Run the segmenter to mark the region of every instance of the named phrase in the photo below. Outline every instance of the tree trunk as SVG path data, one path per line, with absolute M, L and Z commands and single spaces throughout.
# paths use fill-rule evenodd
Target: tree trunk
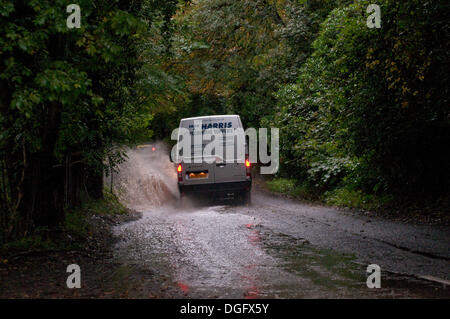
M 102 171 L 95 168 L 88 168 L 87 180 L 86 181 L 86 186 L 89 197 L 93 199 L 102 199 L 103 197 L 103 173 Z
M 57 163 L 54 154 L 55 148 L 58 138 L 59 127 L 61 122 L 61 105 L 53 102 L 50 106 L 46 115 L 45 128 L 42 133 L 42 146 L 39 152 L 29 154 L 27 157 L 27 166 L 25 172 L 25 178 L 23 190 L 24 196 L 24 200 L 21 211 L 28 222 L 32 224 L 31 226 L 43 226 L 54 227 L 64 221 L 64 169 L 55 167 Z

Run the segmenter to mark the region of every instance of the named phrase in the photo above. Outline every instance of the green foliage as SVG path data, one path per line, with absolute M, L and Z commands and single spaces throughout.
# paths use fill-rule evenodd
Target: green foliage
M 176 17 L 178 29 L 174 41 L 174 49 L 175 53 L 174 68 L 185 76 L 187 88 L 194 97 L 199 94 L 210 97 L 214 96 L 221 102 L 215 105 L 220 106 L 220 113 L 239 113 L 246 126 L 258 127 L 262 119 L 268 119 L 272 117 L 276 101 L 273 95 L 279 85 L 294 80 L 298 74 L 297 69 L 309 54 L 309 43 L 314 39 L 313 31 L 315 27 L 311 21 L 309 6 L 293 0 L 283 1 L 267 1 L 263 0 L 253 1 L 231 1 L 215 0 L 189 3 L 181 8 Z
M 118 200 L 117 196 L 106 190 L 104 190 L 104 198 L 99 200 L 90 200 L 84 203 L 78 211 L 82 211 L 88 214 L 99 215 L 123 215 L 128 213 L 128 209 Z
M 324 202 L 330 205 L 344 207 L 348 207 L 361 209 L 368 210 L 375 210 L 387 205 L 392 202 L 392 197 L 387 195 L 379 196 L 371 194 L 367 194 L 360 190 L 352 189 L 348 187 L 344 187 L 340 188 L 336 188 L 331 191 L 325 192 L 323 196 Z
M 318 193 L 315 193 L 313 187 L 304 182 L 302 183 L 294 179 L 280 178 L 274 178 L 274 179 L 267 181 L 266 185 L 269 190 L 273 192 L 282 194 L 286 194 L 295 198 L 298 198 L 312 200 L 318 200 Z
M 4 256 L 21 252 L 38 251 L 65 250 L 76 249 L 80 247 L 83 243 L 95 230 L 89 220 L 94 216 L 114 216 L 127 214 L 128 210 L 121 204 L 116 196 L 105 190 L 105 195 L 104 199 L 95 200 L 89 199 L 83 202 L 80 207 L 68 208 L 65 212 L 66 217 L 64 224 L 57 229 L 52 230 L 47 227 L 36 227 L 30 234 L 7 241 L 0 238 L 0 255 Z
M 88 192 L 95 197 L 101 195 L 101 177 L 107 165 L 112 167 L 124 158 L 116 145 L 134 143 L 151 137 L 153 132 L 148 127 L 160 104 L 172 102 L 178 88 L 178 81 L 164 71 L 162 65 L 168 53 L 168 40 L 171 30 L 170 19 L 176 9 L 177 1 L 134 0 L 130 1 L 84 0 L 77 2 L 81 8 L 81 29 L 70 29 L 66 28 L 66 11 L 67 1 L 1 1 L 2 13 L 0 17 L 0 150 L 9 155 L 4 160 L 5 171 L 0 174 L 7 176 L 8 185 L 0 190 L 8 200 L 8 213 L 3 216 L 0 222 L 2 230 L 9 234 L 15 231 L 26 232 L 38 225 L 54 225 L 62 222 L 62 207 L 69 201 L 76 203 L 84 185 Z M 68 179 L 70 169 L 76 178 Z
M 79 238 L 86 238 L 93 230 L 88 220 L 92 216 L 103 216 L 107 215 L 111 216 L 128 214 L 128 210 L 119 202 L 116 196 L 105 190 L 104 193 L 104 199 L 93 200 L 91 199 L 86 200 L 81 206 L 66 211 L 66 216 L 64 229 L 70 234 Z
M 9 253 L 15 252 L 30 251 L 38 251 L 55 250 L 60 248 L 60 242 L 56 242 L 49 237 L 48 229 L 44 228 L 38 228 L 31 234 L 6 243 L 2 242 L 1 241 L 0 252 L 4 257 Z
M 335 189 L 343 183 L 361 189 L 353 191 L 338 188 L 330 201 L 339 203 L 341 198 L 350 205 L 361 206 L 359 198 L 366 198 L 361 194 L 393 193 L 397 196 L 436 196 L 448 192 L 449 170 L 448 159 L 442 151 L 443 146 L 449 144 L 450 129 L 448 101 L 449 76 L 447 71 L 449 59 L 448 43 L 449 23 L 444 19 L 443 10 L 449 6 L 443 1 L 430 2 L 416 1 L 401 2 L 386 0 L 380 2 L 383 16 L 381 29 L 369 29 L 366 25 L 367 15 L 365 11 L 370 1 L 361 1 L 334 9 L 320 27 L 319 35 L 312 45 L 313 52 L 301 68 L 297 83 L 283 86 L 277 93 L 278 107 L 273 124 L 281 123 L 281 152 L 284 171 L 326 191 Z
M 74 235 L 78 238 L 86 238 L 90 231 L 90 226 L 87 220 L 87 215 L 85 210 L 79 209 L 75 209 L 67 212 L 66 215 L 64 228 L 66 229 L 68 233 Z

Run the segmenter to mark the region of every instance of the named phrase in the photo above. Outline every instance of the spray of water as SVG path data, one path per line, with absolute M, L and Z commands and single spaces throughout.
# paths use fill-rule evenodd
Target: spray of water
M 128 207 L 140 211 L 144 211 L 149 210 L 175 200 L 179 197 L 177 186 L 177 178 L 174 164 L 170 162 L 168 155 L 169 153 L 167 145 L 161 142 L 158 142 L 145 145 L 147 147 L 126 148 L 127 160 L 118 167 L 119 173 L 114 174 L 113 179 L 113 192 L 118 195 L 122 203 Z

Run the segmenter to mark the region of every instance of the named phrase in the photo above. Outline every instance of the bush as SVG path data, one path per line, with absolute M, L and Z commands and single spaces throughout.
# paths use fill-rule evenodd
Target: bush
M 329 202 L 346 205 L 369 206 L 372 201 L 371 195 L 393 194 L 399 202 L 406 198 L 415 201 L 433 197 L 438 198 L 449 191 L 450 171 L 448 158 L 443 150 L 450 143 L 449 82 L 448 72 L 450 57 L 448 23 L 442 13 L 449 6 L 442 0 L 433 2 L 380 0 L 383 15 L 381 29 L 369 29 L 366 25 L 367 14 L 365 10 L 370 2 L 365 0 L 334 9 L 322 24 L 317 38 L 312 45 L 314 51 L 301 68 L 297 83 L 281 87 L 276 96 L 278 100 L 278 109 L 273 124 L 280 123 L 282 172 L 316 187 L 322 192 L 331 192 Z

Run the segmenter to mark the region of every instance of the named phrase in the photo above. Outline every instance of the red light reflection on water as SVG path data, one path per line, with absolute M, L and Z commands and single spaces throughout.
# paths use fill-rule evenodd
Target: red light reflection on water
M 244 299 L 255 299 L 260 298 L 260 292 L 258 286 L 259 281 L 257 275 L 257 270 L 254 264 L 246 265 L 242 268 L 242 273 L 241 277 L 242 281 L 246 283 L 246 290 L 243 295 Z M 247 234 L 247 238 L 250 244 L 254 246 L 257 246 L 261 240 L 260 234 L 259 230 L 254 230 L 255 225 L 250 223 L 244 226 L 251 231 Z
M 187 286 L 187 285 L 180 282 L 177 282 L 178 287 L 185 293 L 187 293 L 189 290 L 189 286 Z
M 244 293 L 244 299 L 255 299 L 259 298 L 259 289 L 257 285 L 258 280 L 255 273 L 256 269 L 255 270 L 255 265 L 247 265 L 243 267 L 243 271 L 246 275 L 241 275 L 241 280 L 246 283 L 247 283 L 246 291 Z

